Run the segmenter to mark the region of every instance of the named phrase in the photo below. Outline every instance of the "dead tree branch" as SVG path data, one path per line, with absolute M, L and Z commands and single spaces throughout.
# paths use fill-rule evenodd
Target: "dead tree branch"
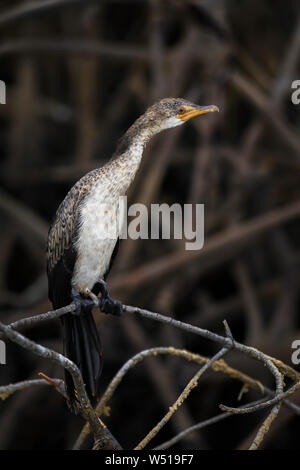
M 265 407 L 274 405 L 269 415 L 260 428 L 250 448 L 256 449 L 262 441 L 272 422 L 277 417 L 282 401 L 299 389 L 299 373 L 279 360 L 272 358 L 252 347 L 246 346 L 234 340 L 226 321 L 224 321 L 226 336 L 222 336 L 209 331 L 174 319 L 160 314 L 136 307 L 124 305 L 124 312 L 128 314 L 137 314 L 142 317 L 160 322 L 200 336 L 222 345 L 222 349 L 210 359 L 184 351 L 180 351 L 173 348 L 154 348 L 150 350 L 144 351 L 127 362 L 114 378 L 96 409 L 99 415 L 103 414 L 107 403 L 124 376 L 132 367 L 149 355 L 160 353 L 168 353 L 184 357 L 204 365 L 200 369 L 185 388 L 176 401 L 170 408 L 168 412 L 137 446 L 136 449 L 143 449 L 168 421 L 187 397 L 193 388 L 197 386 L 199 378 L 209 367 L 224 372 L 241 380 L 248 386 L 259 389 L 263 392 L 263 387 L 260 383 L 229 367 L 219 359 L 232 349 L 239 351 L 250 357 L 263 362 L 275 379 L 275 392 L 269 391 L 275 398 L 254 407 L 246 407 L 234 410 L 223 406 L 224 411 L 231 413 L 237 412 L 248 413 Z M 2 336 L 18 344 L 22 347 L 41 357 L 51 360 L 66 369 L 71 373 L 78 396 L 79 410 L 88 424 L 84 428 L 76 443 L 75 447 L 79 448 L 91 428 L 95 439 L 94 449 L 118 449 L 120 446 L 94 411 L 88 399 L 79 369 L 76 365 L 62 355 L 30 340 L 14 330 L 22 327 L 39 323 L 47 320 L 51 320 L 74 310 L 74 306 L 72 302 L 70 305 L 54 311 L 20 320 L 9 325 L 0 324 L 0 329 Z M 283 393 L 283 379 L 284 375 L 298 382 L 285 393 Z M 30 382 L 18 384 L 2 390 L 3 394 L 10 393 L 25 386 L 29 386 Z M 44 381 L 38 381 L 39 385 Z
M 94 435 L 95 441 L 97 441 L 102 449 L 120 449 L 120 446 L 110 433 L 106 427 L 97 417 L 91 405 L 87 395 L 80 371 L 74 363 L 62 355 L 30 340 L 16 331 L 0 322 L 0 329 L 5 336 L 5 337 L 13 342 L 39 356 L 52 361 L 66 369 L 72 376 L 76 390 L 79 405 L 78 408 L 85 420 L 89 422 Z
M 49 385 L 51 384 L 44 379 L 35 379 L 33 380 L 29 380 L 21 381 L 17 383 L 11 384 L 5 386 L 1 386 L 0 389 L 0 397 L 3 401 L 4 400 L 17 391 L 23 390 L 30 387 L 34 386 L 45 385 Z M 63 385 L 63 381 L 59 379 L 54 379 L 57 383 L 57 384 L 61 386 Z

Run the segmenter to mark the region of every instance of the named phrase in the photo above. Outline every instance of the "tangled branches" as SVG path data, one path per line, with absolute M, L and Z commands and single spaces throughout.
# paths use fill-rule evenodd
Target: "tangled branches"
M 187 429 L 170 440 L 160 445 L 155 449 L 166 449 L 194 430 L 199 429 L 222 420 L 234 414 L 252 413 L 265 408 L 272 408 L 258 431 L 249 449 L 257 449 L 261 444 L 272 423 L 277 416 L 282 404 L 286 405 L 296 413 L 300 415 L 300 408 L 286 399 L 300 388 L 300 374 L 293 369 L 277 359 L 271 357 L 258 350 L 235 341 L 226 321 L 224 321 L 225 337 L 176 319 L 136 307 L 124 306 L 124 313 L 128 315 L 136 315 L 163 323 L 189 332 L 220 344 L 221 348 L 211 359 L 191 352 L 170 347 L 158 347 L 140 352 L 123 365 L 111 382 L 94 411 L 87 396 L 81 374 L 77 366 L 64 356 L 29 339 L 16 330 L 54 319 L 71 312 L 76 308 L 72 302 L 69 306 L 53 311 L 23 319 L 7 325 L 0 323 L 1 337 L 12 341 L 35 354 L 58 364 L 69 371 L 72 376 L 77 394 L 79 411 L 86 422 L 75 444 L 74 449 L 80 449 L 91 432 L 93 434 L 95 450 L 123 449 L 116 439 L 111 433 L 100 417 L 106 414 L 107 404 L 112 397 L 126 373 L 147 357 L 155 355 L 167 354 L 177 356 L 196 363 L 201 366 L 199 370 L 188 383 L 182 392 L 156 426 L 135 446 L 136 450 L 144 449 L 166 424 L 193 390 L 197 387 L 200 379 L 204 372 L 210 368 L 216 372 L 223 373 L 242 382 L 244 390 L 251 388 L 258 391 L 266 397 L 244 407 L 234 408 L 220 404 L 220 408 L 223 413 Z M 247 375 L 230 367 L 222 358 L 231 350 L 235 350 L 263 363 L 274 377 L 275 389 L 271 390 L 258 381 Z M 63 383 L 60 379 L 52 379 L 40 373 L 42 379 L 25 381 L 0 387 L 0 398 L 5 399 L 14 392 L 36 385 L 51 385 L 60 393 L 65 395 Z M 284 377 L 291 379 L 294 383 L 288 390 L 284 391 Z

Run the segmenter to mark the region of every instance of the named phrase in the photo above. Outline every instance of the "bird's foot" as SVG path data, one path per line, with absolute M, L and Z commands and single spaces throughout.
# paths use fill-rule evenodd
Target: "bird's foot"
M 103 312 L 105 313 L 114 315 L 119 316 L 123 313 L 123 306 L 121 302 L 117 300 L 113 299 L 109 292 L 107 285 L 105 281 L 102 280 L 98 282 L 101 294 L 101 298 L 99 298 L 99 309 Z
M 72 292 L 71 293 L 72 299 L 75 305 L 75 310 L 71 313 L 77 316 L 81 315 L 83 313 L 82 311 L 83 309 L 88 307 L 91 309 L 94 305 L 94 304 L 93 300 L 86 298 L 83 297 L 76 289 L 72 288 Z

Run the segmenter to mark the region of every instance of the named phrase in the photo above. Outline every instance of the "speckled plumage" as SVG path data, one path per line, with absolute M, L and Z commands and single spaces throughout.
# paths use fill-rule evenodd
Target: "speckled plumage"
M 104 240 L 100 229 L 106 224 L 111 224 L 115 216 L 120 196 L 125 195 L 128 188 L 133 179 L 141 161 L 143 145 L 136 141 L 126 153 L 122 154 L 109 162 L 101 168 L 93 170 L 80 179 L 71 189 L 57 211 L 55 221 L 49 231 L 47 252 L 48 273 L 52 271 L 58 262 L 63 259 L 65 252 L 72 248 L 76 254 L 76 258 L 72 280 L 72 284 L 79 292 L 86 288 L 92 289 L 97 279 L 92 279 L 88 270 L 97 270 L 92 267 L 98 265 L 97 275 L 100 279 L 104 277 L 108 269 L 111 256 L 117 240 Z M 106 204 L 108 208 L 105 218 L 99 209 L 102 204 Z M 81 265 L 87 264 L 86 269 Z M 84 279 L 84 270 L 86 275 Z
M 58 262 L 64 258 L 64 253 L 71 249 L 74 251 L 75 261 L 72 284 L 79 292 L 87 287 L 91 289 L 97 280 L 89 271 L 91 270 L 101 278 L 105 276 L 117 239 L 105 241 L 101 236 L 101 229 L 104 223 L 109 223 L 116 214 L 116 207 L 119 197 L 124 195 L 133 180 L 140 163 L 144 146 L 152 136 L 169 127 L 174 127 L 183 123 L 176 117 L 176 113 L 182 104 L 191 105 L 188 101 L 181 99 L 170 99 L 166 98 L 155 104 L 131 126 L 120 141 L 112 160 L 101 168 L 93 170 L 81 178 L 71 189 L 57 211 L 55 220 L 49 232 L 47 250 L 47 258 L 48 274 L 52 271 Z M 104 203 L 111 204 L 111 209 L 106 215 L 106 220 L 100 218 L 101 214 L 97 214 L 97 206 Z M 65 263 L 66 269 L 70 271 L 70 267 Z
M 49 231 L 47 247 L 47 270 L 49 285 L 49 296 L 54 308 L 59 308 L 71 302 L 71 291 L 74 287 L 78 293 L 84 293 L 87 288 L 98 294 L 96 287 L 98 281 L 105 278 L 111 266 L 119 234 L 115 232 L 115 237 L 105 237 L 106 229 L 113 225 L 115 221 L 120 197 L 125 195 L 139 167 L 144 147 L 152 136 L 165 129 L 184 124 L 180 116 L 197 107 L 183 99 L 166 98 L 156 103 L 130 127 L 118 144 L 116 151 L 111 160 L 101 168 L 93 170 L 81 178 L 71 189 L 57 210 L 55 219 Z M 100 339 L 90 310 L 80 317 L 69 314 L 62 317 L 64 336 L 64 353 L 80 367 L 90 398 L 98 396 L 98 385 L 102 364 L 101 357 L 102 353 Z M 74 390 L 71 378 L 67 372 L 66 377 L 67 392 L 71 403 L 75 400 Z M 117 223 L 116 227 L 121 228 Z

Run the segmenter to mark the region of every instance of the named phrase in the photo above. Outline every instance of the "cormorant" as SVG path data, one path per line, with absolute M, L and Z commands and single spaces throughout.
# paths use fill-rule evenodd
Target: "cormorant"
M 120 314 L 122 310 L 122 303 L 111 298 L 105 282 L 118 246 L 118 232 L 114 238 L 102 236 L 116 220 L 119 198 L 125 195 L 136 174 L 140 164 L 144 148 L 151 137 L 165 129 L 179 126 L 191 118 L 210 112 L 218 111 L 217 106 L 198 106 L 186 100 L 178 98 L 165 98 L 151 106 L 142 116 L 137 119 L 120 140 L 112 159 L 102 167 L 94 170 L 82 177 L 70 190 L 56 212 L 55 219 L 49 231 L 47 247 L 47 266 L 49 297 L 55 310 L 74 301 L 76 305 L 76 311 L 62 316 L 64 354 L 80 368 L 87 393 L 92 403 L 97 399 L 99 392 L 99 382 L 102 366 L 102 346 L 92 314 L 93 302 L 87 297 L 90 291 L 97 295 L 101 294 L 99 301 L 100 310 L 107 313 Z M 72 376 L 66 370 L 65 377 L 66 390 L 71 408 L 76 409 L 76 400 Z M 105 211 L 98 209 L 105 204 Z

